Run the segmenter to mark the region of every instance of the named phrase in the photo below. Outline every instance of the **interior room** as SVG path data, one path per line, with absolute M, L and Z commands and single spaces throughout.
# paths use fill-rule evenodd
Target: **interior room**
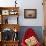
M 0 46 L 46 46 L 46 1 L 44 0 L 0 0 Z

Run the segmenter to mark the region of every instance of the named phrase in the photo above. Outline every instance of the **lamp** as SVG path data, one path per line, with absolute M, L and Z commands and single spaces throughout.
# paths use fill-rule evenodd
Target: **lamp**
M 17 32 L 16 28 L 15 30 L 14 28 L 14 32 Z
M 16 1 L 18 0 L 15 0 L 15 8 L 17 3 Z
M 13 38 L 14 42 L 16 40 L 18 40 L 18 33 L 16 27 L 14 30 L 14 34 Z

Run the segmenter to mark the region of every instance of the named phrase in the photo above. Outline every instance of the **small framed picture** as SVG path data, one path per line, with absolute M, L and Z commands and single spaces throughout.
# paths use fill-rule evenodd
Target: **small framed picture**
M 24 9 L 24 18 L 36 18 L 37 14 L 37 13 L 36 9 Z
M 10 10 L 9 13 L 11 15 L 16 15 L 17 13 L 18 12 L 14 10 Z
M 9 15 L 9 10 L 2 10 L 2 15 Z

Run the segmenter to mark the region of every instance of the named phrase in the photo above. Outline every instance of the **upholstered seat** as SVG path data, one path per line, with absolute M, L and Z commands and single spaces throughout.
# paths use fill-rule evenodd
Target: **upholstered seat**
M 32 28 L 31 28 L 27 29 L 27 31 L 25 33 L 23 38 L 22 39 L 21 46 L 33 46 L 34 43 L 34 46 L 41 46 L 41 45 L 38 39 L 37 40 L 37 35 Z M 34 40 L 34 41 L 33 42 L 33 40 Z M 28 43 L 29 43 L 29 44 L 28 45 Z

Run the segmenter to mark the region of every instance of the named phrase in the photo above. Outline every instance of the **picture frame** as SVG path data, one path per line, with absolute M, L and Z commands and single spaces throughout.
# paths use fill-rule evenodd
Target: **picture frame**
M 2 15 L 9 15 L 9 10 L 2 10 Z
M 35 9 L 24 9 L 24 18 L 36 18 L 37 16 L 37 10 Z
M 0 16 L 0 25 L 1 23 L 1 14 Z
M 10 10 L 9 13 L 11 15 L 16 15 L 18 12 L 15 10 Z

